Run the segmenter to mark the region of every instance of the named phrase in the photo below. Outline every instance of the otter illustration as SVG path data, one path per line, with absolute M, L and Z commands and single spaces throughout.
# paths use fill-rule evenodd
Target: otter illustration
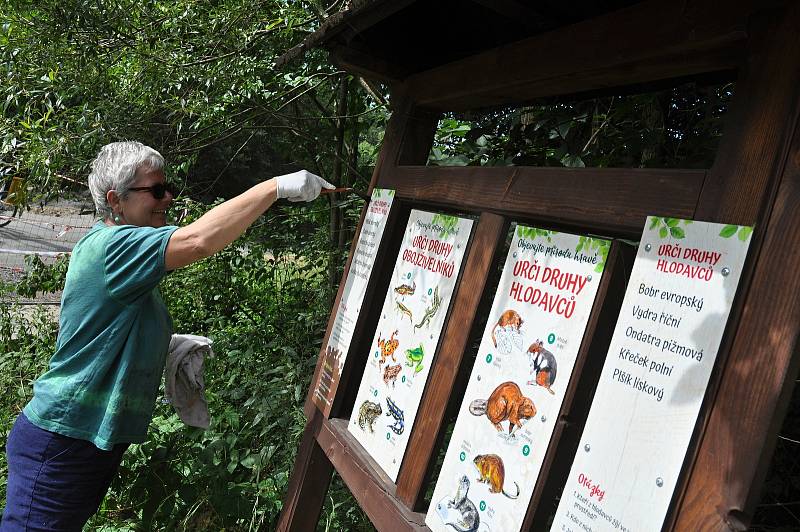
M 491 337 L 495 348 L 498 347 L 497 340 L 495 334 L 497 327 L 504 329 L 509 327 L 518 333 L 523 323 L 523 319 L 521 317 L 516 311 L 510 309 L 505 311 L 504 311 L 492 329 Z
M 502 460 L 498 455 L 492 454 L 478 455 L 472 460 L 480 474 L 478 482 L 490 483 L 490 493 L 501 493 L 510 499 L 514 499 L 518 498 L 520 491 L 518 484 L 514 482 L 517 491 L 516 495 L 512 495 L 506 492 L 503 488 L 505 477 L 504 464 Z
M 528 352 L 531 367 L 534 379 L 527 382 L 528 385 L 537 385 L 543 387 L 551 394 L 555 393 L 551 388 L 555 381 L 557 370 L 557 363 L 555 357 L 551 352 L 544 348 L 542 340 L 538 340 L 529 347 Z
M 476 532 L 480 525 L 480 517 L 477 508 L 473 502 L 467 498 L 470 484 L 468 477 L 465 475 L 460 478 L 457 490 L 452 499 L 448 498 L 439 503 L 437 510 L 438 510 L 446 525 L 450 526 L 459 532 Z M 450 516 L 447 510 L 454 509 L 456 514 L 452 516 L 452 520 L 445 519 Z
M 489 420 L 499 432 L 503 431 L 501 424 L 505 419 L 509 421 L 508 434 L 513 436 L 515 430 L 521 426 L 522 422 L 536 415 L 537 410 L 532 400 L 524 396 L 516 383 L 508 381 L 497 386 L 488 399 L 479 399 L 472 401 L 469 407 L 470 413 L 476 416 L 486 415 Z

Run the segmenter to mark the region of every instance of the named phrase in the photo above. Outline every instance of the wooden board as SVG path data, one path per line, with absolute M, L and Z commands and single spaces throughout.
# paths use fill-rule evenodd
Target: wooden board
M 517 225 L 482 340 L 425 522 L 432 530 L 444 532 L 454 525 L 461 527 L 480 524 L 494 530 L 520 530 L 558 419 L 605 267 L 610 241 L 559 233 Z M 508 401 L 512 403 L 511 414 L 497 415 L 498 407 Z M 453 500 L 462 501 L 462 509 L 454 509 Z
M 634 237 L 638 235 L 648 214 L 653 213 L 666 217 L 689 218 L 693 216 L 705 175 L 705 170 L 587 168 L 578 169 L 529 167 L 439 167 L 401 166 L 388 169 L 379 179 L 378 186 L 396 190 L 398 198 L 477 210 L 487 210 L 528 219 L 546 221 L 548 226 L 590 227 L 598 233 L 608 233 Z
M 553 530 L 660 530 L 663 524 L 675 490 L 736 290 L 749 244 L 752 228 L 652 217 L 645 228 L 609 351 L 581 440 L 553 524 Z
M 324 346 L 324 358 L 321 366 L 312 383 L 313 401 L 327 418 L 331 410 L 359 317 L 381 243 L 382 236 L 386 227 L 394 196 L 394 191 L 375 188 L 372 192 L 371 200 L 366 207 L 366 214 L 360 227 L 352 255 L 351 264 L 344 281 L 344 288 L 339 297 L 330 334 Z
M 412 210 L 384 301 L 349 424 L 349 430 L 361 444 L 379 463 L 393 481 L 397 477 L 431 367 L 435 359 L 443 326 L 455 291 L 472 226 L 472 220 L 448 215 Z
M 751 0 L 728 1 L 723 10 L 714 0 L 693 0 L 677 3 L 650 0 L 603 16 L 571 25 L 411 76 L 406 81 L 409 92 L 423 107 L 452 111 L 522 103 L 540 97 L 570 94 L 738 68 L 746 35 L 746 21 L 749 13 L 765 7 L 765 3 Z

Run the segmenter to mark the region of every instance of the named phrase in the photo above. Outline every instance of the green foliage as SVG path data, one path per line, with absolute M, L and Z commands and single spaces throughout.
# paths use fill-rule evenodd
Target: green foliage
M 35 298 L 38 293 L 54 293 L 63 290 L 69 261 L 69 255 L 63 254 L 58 257 L 52 264 L 47 264 L 39 257 L 35 255 L 29 255 L 25 257 L 26 268 L 23 277 L 14 287 L 16 294 L 22 297 L 29 298 Z
M 441 120 L 428 164 L 456 166 L 473 165 L 496 166 L 514 165 L 580 167 L 662 167 L 707 168 L 711 165 L 721 133 L 723 116 L 733 91 L 733 85 L 703 86 L 687 84 L 669 90 L 622 97 L 616 96 L 577 101 L 545 101 L 525 107 L 498 110 L 480 115 L 449 116 Z
M 47 308 L 42 306 L 22 306 L 3 303 L 0 307 L 0 385 L 3 393 L 0 397 L 0 443 L 5 450 L 5 443 L 14 421 L 21 410 L 32 396 L 32 384 L 34 379 L 46 369 L 47 362 L 53 351 L 58 327 Z M 0 500 L 4 500 L 7 481 L 7 463 L 4 451 L 0 456 Z
M 749 238 L 753 231 L 753 227 L 749 226 L 725 225 L 718 235 L 724 238 L 729 238 L 733 236 L 733 235 L 737 235 L 737 237 L 741 242 L 745 242 Z
M 649 230 L 658 230 L 659 237 L 662 239 L 669 237 L 677 239 L 684 239 L 686 234 L 684 228 L 680 227 L 681 224 L 685 226 L 689 225 L 693 222 L 690 220 L 682 220 L 673 218 L 661 217 L 651 217 L 650 220 Z
M 600 259 L 595 267 L 595 272 L 599 273 L 603 272 L 611 244 L 610 240 L 596 238 L 584 236 L 580 236 L 578 245 L 576 247 L 576 253 L 583 251 L 588 254 L 588 253 L 593 252 L 598 254 Z

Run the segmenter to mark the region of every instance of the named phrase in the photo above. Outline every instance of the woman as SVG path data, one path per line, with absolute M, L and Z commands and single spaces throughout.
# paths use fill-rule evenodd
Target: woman
M 174 189 L 165 181 L 162 155 L 139 142 L 118 142 L 104 146 L 93 163 L 88 184 L 101 219 L 76 245 L 73 251 L 63 293 L 59 337 L 49 368 L 34 384 L 34 396 L 15 423 L 6 445 L 9 468 L 7 499 L 0 530 L 79 530 L 97 510 L 129 444 L 143 442 L 150 422 L 172 332 L 172 322 L 157 287 L 166 272 L 184 266 L 218 252 L 242 234 L 275 200 L 312 201 L 322 189 L 334 187 L 306 170 L 273 178 L 214 208 L 193 223 L 181 228 L 166 225 L 166 211 L 173 199 Z

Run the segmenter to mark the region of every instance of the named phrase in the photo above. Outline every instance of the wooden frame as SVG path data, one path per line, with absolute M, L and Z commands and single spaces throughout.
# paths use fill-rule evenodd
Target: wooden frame
M 757 12 L 755 1 L 730 1 L 723 12 L 710 0 L 680 3 L 652 0 L 630 8 L 412 76 L 394 87 L 394 109 L 371 187 L 395 188 L 400 203 L 438 205 L 479 214 L 475 237 L 484 244 L 469 249 L 451 323 L 444 336 L 425 395 L 397 483 L 392 483 L 346 431 L 346 420 L 327 416 L 307 403 L 308 420 L 278 530 L 309 530 L 315 527 L 332 471 L 335 467 L 378 530 L 426 530 L 420 504 L 444 422 L 439 405 L 453 396 L 466 341 L 463 329 L 475 323 L 478 305 L 508 221 L 520 218 L 547 225 L 621 237 L 638 236 L 647 214 L 756 226 L 750 251 L 701 413 L 665 529 L 672 530 L 744 530 L 757 499 L 782 417 L 798 371 L 800 328 L 799 278 L 800 238 L 792 228 L 800 225 L 800 69 L 799 3 L 770 2 L 775 9 Z M 714 166 L 708 170 L 500 168 L 438 168 L 425 166 L 440 111 L 523 102 L 539 96 L 591 92 L 617 86 L 737 69 L 739 82 Z M 525 524 L 538 530 L 546 518 L 546 504 L 556 497 L 570 445 L 576 445 L 585 411 L 568 409 L 590 394 L 599 362 L 587 363 L 586 352 L 600 352 L 614 318 L 614 295 L 627 276 L 624 267 L 614 259 L 587 328 L 576 384 L 564 406 L 568 420 L 555 431 L 567 451 L 548 454 Z M 577 40 L 586 45 L 569 47 L 575 52 L 529 70 L 525 58 L 559 44 Z M 632 26 L 625 39 L 612 37 L 609 29 Z M 769 365 L 758 354 L 769 351 Z M 616 243 L 614 258 L 624 252 Z

